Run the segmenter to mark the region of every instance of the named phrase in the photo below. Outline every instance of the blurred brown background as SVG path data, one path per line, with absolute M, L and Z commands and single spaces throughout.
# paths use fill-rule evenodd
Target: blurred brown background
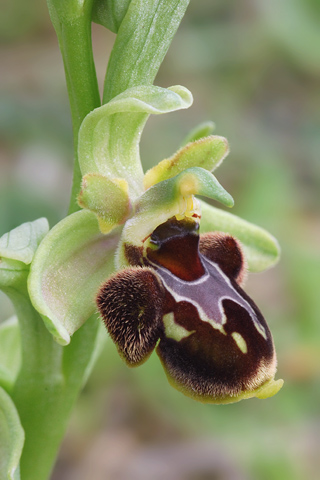
M 170 388 L 155 354 L 144 366 L 131 370 L 124 366 L 109 342 L 77 404 L 53 476 L 53 480 L 287 480 L 318 479 L 320 467 L 320 225 L 320 157 L 320 0 L 193 0 L 155 82 L 163 87 L 181 83 L 192 91 L 195 103 L 190 110 L 150 119 L 143 135 L 141 149 L 145 168 L 173 153 L 189 130 L 204 120 L 215 120 L 217 134 L 227 136 L 232 152 L 217 172 L 218 179 L 233 196 L 236 203 L 233 212 L 268 229 L 279 239 L 283 251 L 281 262 L 268 272 L 249 276 L 247 290 L 259 305 L 270 325 L 278 352 L 278 378 L 285 378 L 285 385 L 278 395 L 266 401 L 253 399 L 229 406 L 211 406 L 196 403 Z M 0 20 L 0 169 L 0 235 L 25 221 L 47 216 L 52 226 L 65 215 L 68 203 L 72 164 L 72 131 L 62 63 L 44 0 L 4 0 Z M 107 61 L 115 36 L 94 24 L 93 36 L 98 78 L 102 86 Z M 5 296 L 0 294 L 0 321 L 12 315 L 12 308 Z

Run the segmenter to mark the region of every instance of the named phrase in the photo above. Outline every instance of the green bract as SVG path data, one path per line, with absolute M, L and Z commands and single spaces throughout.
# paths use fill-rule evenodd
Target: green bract
M 118 32 L 108 65 L 103 94 L 103 103 L 109 102 L 114 97 L 128 89 L 135 86 L 152 84 L 175 33 L 182 19 L 190 0 L 132 0 L 123 18 L 122 15 L 127 7 L 127 0 L 111 0 L 112 10 L 120 14 L 116 14 L 118 26 Z M 122 17 L 121 26 L 118 22 Z

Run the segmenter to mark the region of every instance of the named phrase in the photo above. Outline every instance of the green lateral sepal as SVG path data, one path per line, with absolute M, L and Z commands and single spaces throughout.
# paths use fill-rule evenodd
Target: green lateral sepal
M 120 232 L 115 229 L 109 236 L 101 233 L 96 216 L 90 211 L 82 210 L 67 217 L 56 225 L 48 234 L 38 249 L 31 266 L 28 284 L 30 298 L 37 311 L 42 315 L 45 325 L 55 338 L 58 343 L 65 345 L 70 342 L 70 337 L 95 311 L 95 294 L 100 285 L 114 270 L 114 253 L 119 240 Z
M 201 233 L 217 231 L 228 233 L 236 237 L 242 244 L 248 265 L 249 271 L 255 272 L 259 272 L 269 268 L 276 264 L 280 256 L 280 248 L 276 239 L 268 232 L 264 229 L 230 213 L 214 207 L 201 200 L 201 208 L 202 216 L 200 226 Z

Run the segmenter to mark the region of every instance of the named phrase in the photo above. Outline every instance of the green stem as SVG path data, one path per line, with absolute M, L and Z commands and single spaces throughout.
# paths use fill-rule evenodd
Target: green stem
M 69 210 L 69 214 L 80 209 L 77 203 L 77 196 L 80 190 L 81 178 L 81 174 L 78 159 L 78 134 L 80 126 L 85 116 L 93 110 L 101 105 L 100 97 L 92 49 L 91 26 L 91 3 L 89 2 L 77 11 L 71 17 L 67 15 L 68 11 L 68 3 L 60 5 L 53 0 L 48 0 L 49 12 L 58 37 L 59 45 L 63 59 L 72 118 L 75 156 L 74 163 L 73 182 Z
M 80 18 L 78 21 L 72 24 L 62 26 L 59 41 L 64 63 L 72 117 L 75 155 L 73 177 L 73 182 L 69 210 L 69 214 L 80 208 L 77 203 L 77 197 L 80 191 L 81 179 L 81 173 L 78 161 L 78 133 L 81 124 L 86 115 L 101 104 L 98 86 L 92 52 L 91 35 L 91 23 L 86 22 L 86 19 Z
M 56 343 L 45 327 L 41 318 L 32 306 L 26 292 L 21 293 L 21 289 L 10 288 L 5 291 L 14 304 L 20 322 L 22 349 L 22 366 L 12 393 L 12 397 L 18 410 L 21 422 L 25 431 L 25 443 L 22 454 L 20 468 L 22 480 L 46 480 L 50 474 L 74 404 L 87 373 L 94 349 L 99 325 L 95 317 L 90 320 L 75 334 L 71 345 L 67 347 L 62 347 Z

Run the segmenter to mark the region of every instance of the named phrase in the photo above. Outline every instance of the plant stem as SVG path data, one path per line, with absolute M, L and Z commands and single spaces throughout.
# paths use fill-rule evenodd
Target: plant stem
M 91 18 L 86 14 L 78 17 L 71 22 L 60 23 L 56 21 L 53 22 L 55 26 L 60 48 L 62 54 L 64 65 L 72 117 L 74 144 L 74 161 L 73 182 L 69 210 L 69 214 L 80 209 L 77 203 L 77 196 L 80 190 L 81 178 L 81 174 L 78 159 L 78 134 L 80 126 L 85 116 L 101 104 L 92 50 L 91 29 Z
M 32 306 L 26 292 L 22 293 L 18 290 L 12 288 L 5 290 L 15 307 L 20 322 L 22 349 L 22 366 L 12 393 L 12 397 L 18 410 L 21 422 L 25 432 L 25 442 L 20 464 L 21 480 L 47 480 L 51 471 L 62 439 L 65 433 L 71 411 L 83 383 L 94 349 L 99 325 L 96 318 L 92 318 L 75 334 L 71 344 L 67 347 L 62 347 L 56 343 L 45 327 L 42 319 Z

